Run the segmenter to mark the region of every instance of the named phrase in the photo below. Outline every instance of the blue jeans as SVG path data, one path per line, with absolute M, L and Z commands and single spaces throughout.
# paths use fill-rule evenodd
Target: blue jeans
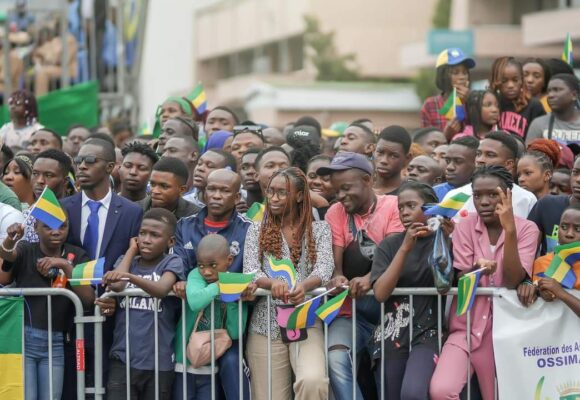
M 187 391 L 185 399 L 183 396 L 183 385 L 184 387 L 183 374 L 180 372 L 176 372 L 173 391 L 174 397 L 173 395 L 174 400 L 203 400 L 211 398 L 211 375 L 197 375 L 189 373 L 186 374 L 187 386 Z
M 221 398 L 222 391 L 226 400 L 237 400 L 242 398 L 239 392 L 239 347 L 238 340 L 232 340 L 232 346 L 216 361 L 219 368 L 218 376 L 216 378 L 216 398 Z M 211 398 L 211 376 L 187 373 L 187 398 L 183 399 L 183 374 L 177 371 L 174 387 L 174 400 L 195 400 L 198 399 L 203 400 Z M 245 370 L 243 376 L 243 400 L 250 400 L 249 380 Z
M 52 332 L 52 378 L 53 392 L 51 397 L 49 391 L 49 368 L 48 331 L 35 328 L 29 326 L 25 326 L 25 344 L 24 348 L 25 370 L 25 400 L 41 400 L 60 399 L 62 394 L 64 371 L 64 349 L 63 336 L 62 332 Z
M 329 374 L 330 383 L 334 396 L 336 400 L 352 400 L 353 386 L 352 363 L 352 318 L 338 317 L 332 323 L 329 327 L 328 340 L 328 352 Z M 368 344 L 376 325 L 373 317 L 380 318 L 380 306 L 372 296 L 365 296 L 356 300 L 357 317 L 356 338 L 357 361 L 362 351 L 368 351 Z M 356 400 L 363 400 L 363 395 L 357 383 L 356 394 Z
M 243 397 L 240 396 L 239 389 L 239 340 L 233 340 L 232 345 L 217 361 L 219 368 L 219 378 L 226 400 L 236 400 L 241 398 L 250 400 L 249 380 L 245 370 L 242 374 L 243 378 Z M 242 368 L 244 368 L 245 363 L 243 363 Z

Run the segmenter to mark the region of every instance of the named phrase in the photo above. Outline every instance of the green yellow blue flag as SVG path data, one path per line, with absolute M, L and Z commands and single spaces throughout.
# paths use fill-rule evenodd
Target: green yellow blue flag
M 95 285 L 101 283 L 104 272 L 105 259 L 103 256 L 102 258 L 77 265 L 73 268 L 72 277 L 69 281 L 72 286 L 91 285 L 91 284 Z
M 290 290 L 296 285 L 297 279 L 297 273 L 295 268 L 291 260 L 286 258 L 278 260 L 273 257 L 268 257 L 268 262 L 267 269 L 269 273 L 270 277 L 275 279 L 279 278 L 283 278 L 286 282 Z
M 66 215 L 53 191 L 46 186 L 36 202 L 33 206 L 30 215 L 43 223 L 53 229 L 59 229 L 66 220 Z
M 316 310 L 316 315 L 325 322 L 328 326 L 334 319 L 338 314 L 345 299 L 348 294 L 348 288 L 339 294 L 326 302 Z
M 199 83 L 188 96 L 186 96 L 188 100 L 190 100 L 193 106 L 196 110 L 199 115 L 203 114 L 207 108 L 207 101 L 205 91 L 202 83 Z
M 454 88 L 452 93 L 444 104 L 442 108 L 438 110 L 438 114 L 444 116 L 450 120 L 455 119 L 462 122 L 465 118 L 465 111 L 461 101 L 457 94 L 456 88 Z
M 467 194 L 463 193 L 459 193 L 444 199 L 442 202 L 426 210 L 424 213 L 426 216 L 430 216 L 439 215 L 449 218 L 451 218 L 457 214 L 457 213 L 469 199 L 471 196 Z
M 564 45 L 563 52 L 561 58 L 565 62 L 572 67 L 573 67 L 573 47 L 570 35 L 568 32 Z
M 580 242 L 567 244 L 554 247 L 554 258 L 543 275 L 553 278 L 564 287 L 569 289 L 573 288 L 576 282 L 577 278 L 572 267 L 576 262 L 580 261 Z
M 238 300 L 243 292 L 252 281 L 254 277 L 254 274 L 235 273 L 225 272 L 218 272 L 218 284 L 220 292 L 220 297 L 223 302 L 233 302 Z
M 476 296 L 476 289 L 478 285 L 479 280 L 481 276 L 482 269 L 481 269 L 466 274 L 459 278 L 458 285 L 457 308 L 456 313 L 458 317 L 464 314 L 472 308 L 474 300 Z
M 316 311 L 318 307 L 322 300 L 322 296 L 311 300 L 301 305 L 297 306 L 293 312 L 290 315 L 287 321 L 286 329 L 301 329 L 308 328 L 314 326 L 316 319 Z
M 11 297 L 9 298 L 0 298 L 0 339 L 0 377 L 0 399 L 20 400 L 24 399 L 24 378 L 23 345 L 22 341 L 23 335 L 23 313 L 24 297 Z M 46 387 L 41 390 L 47 390 Z
M 261 203 L 255 202 L 248 210 L 246 213 L 246 217 L 252 221 L 255 222 L 261 222 L 263 219 L 264 214 L 265 210 L 265 205 Z

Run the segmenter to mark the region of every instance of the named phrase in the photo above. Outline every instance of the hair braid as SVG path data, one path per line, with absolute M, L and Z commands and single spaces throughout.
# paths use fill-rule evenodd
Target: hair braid
M 306 240 L 306 245 L 308 261 L 311 265 L 316 264 L 316 245 L 312 231 L 312 225 L 313 221 L 312 212 L 312 205 L 305 175 L 301 170 L 295 167 L 290 167 L 274 174 L 271 178 L 268 186 L 270 186 L 273 179 L 279 176 L 285 177 L 286 183 L 286 189 L 289 195 L 287 204 L 290 208 L 290 213 L 295 217 L 291 220 L 298 222 L 293 228 L 293 243 L 288 243 L 290 250 L 292 262 L 297 266 L 301 257 L 303 240 Z M 267 204 L 261 227 L 259 239 L 259 253 L 262 258 L 265 253 L 269 253 L 278 258 L 282 258 L 282 246 L 283 242 L 282 233 L 282 217 L 272 215 Z M 303 193 L 303 199 L 301 203 L 295 203 L 295 197 L 297 193 Z
M 526 87 L 523 82 L 523 69 L 522 64 L 513 57 L 499 57 L 492 63 L 491 75 L 489 80 L 490 84 L 490 89 L 496 92 L 502 97 L 501 92 L 501 86 L 505 68 L 510 65 L 515 66 L 519 71 L 522 82 L 522 89 L 517 98 L 513 102 L 515 108 L 518 113 L 528 105 L 528 97 Z
M 552 170 L 558 166 L 561 153 L 560 147 L 556 141 L 544 138 L 540 138 L 532 141 L 527 147 L 527 152 L 525 155 L 533 156 L 540 164 L 543 170 Z

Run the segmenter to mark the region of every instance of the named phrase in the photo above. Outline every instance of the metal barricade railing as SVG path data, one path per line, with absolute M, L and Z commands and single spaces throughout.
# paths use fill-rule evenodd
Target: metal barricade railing
M 83 306 L 81 301 L 75 293 L 68 289 L 50 288 L 2 288 L 0 291 L 0 297 L 17 296 L 43 296 L 47 297 L 48 342 L 49 369 L 49 392 L 53 394 L 52 367 L 52 354 L 53 350 L 52 335 L 52 305 L 51 301 L 53 296 L 63 296 L 69 299 L 74 305 L 75 316 L 74 320 L 76 335 L 76 340 L 75 344 L 76 352 L 77 392 L 77 399 L 85 399 L 85 369 L 84 362 L 85 358 L 84 333 L 84 323 L 92 321 L 92 317 L 86 318 L 83 315 Z
M 413 330 L 413 296 L 437 296 L 438 320 L 438 347 L 440 352 L 443 344 L 443 320 L 445 312 L 442 308 L 442 296 L 455 296 L 458 292 L 457 288 L 453 288 L 443 295 L 438 293 L 435 288 L 396 288 L 391 296 L 409 296 L 410 311 L 409 316 L 409 345 L 411 350 Z M 103 384 L 102 353 L 102 320 L 99 306 L 95 306 L 95 325 L 95 390 L 88 389 L 87 392 L 94 392 L 97 400 L 102 399 L 105 392 Z M 151 297 L 140 289 L 130 289 L 119 293 L 111 292 L 104 293 L 103 297 L 125 297 L 125 323 L 127 391 L 127 398 L 130 397 L 130 351 L 129 328 L 130 324 L 129 309 L 129 297 Z M 214 352 L 214 333 L 215 301 L 210 302 L 211 328 L 211 399 L 214 400 L 216 395 L 216 360 Z M 352 310 L 352 362 L 353 390 L 353 398 L 356 398 L 357 355 L 356 342 L 357 333 L 356 324 L 356 299 L 353 299 Z M 243 354 L 243 311 L 242 302 L 238 301 L 239 355 L 238 359 L 239 379 L 239 392 L 243 397 Z M 385 312 L 384 303 L 380 303 L 381 357 L 380 391 L 379 395 L 381 400 L 385 400 L 384 363 L 385 351 L 384 334 Z M 155 376 L 156 400 L 159 395 L 159 391 L 158 304 L 159 299 L 155 299 L 154 304 Z M 268 317 L 267 324 L 267 372 L 268 398 L 272 400 L 272 354 L 271 321 Z M 187 304 L 186 300 L 181 300 L 182 334 L 182 353 L 185 360 L 188 337 L 186 337 L 186 310 Z M 478 288 L 475 295 L 492 296 L 498 296 L 501 289 L 493 288 Z M 327 376 L 329 371 L 328 356 L 328 327 L 324 324 L 324 344 L 326 372 Z M 269 291 L 258 289 L 255 296 L 267 296 L 267 315 L 271 316 L 272 298 Z M 187 390 L 187 367 L 185 364 L 182 371 L 183 377 L 183 397 L 186 398 Z M 470 340 L 471 321 L 470 313 L 467 312 L 467 337 L 468 349 L 471 345 Z M 320 288 L 308 293 L 312 295 L 318 295 L 324 292 L 325 288 Z M 467 400 L 471 398 L 470 378 L 467 382 Z M 468 378 L 470 375 L 470 363 L 468 363 Z M 372 291 L 366 295 L 373 295 Z

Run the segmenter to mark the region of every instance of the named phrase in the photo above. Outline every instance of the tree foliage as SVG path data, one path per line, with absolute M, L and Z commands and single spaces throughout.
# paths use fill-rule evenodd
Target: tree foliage
M 439 0 L 436 6 L 435 11 L 432 22 L 434 28 L 439 29 L 448 29 L 450 25 L 450 20 L 452 0 Z
M 304 16 L 306 28 L 304 37 L 305 45 L 310 51 L 308 57 L 317 70 L 317 80 L 322 81 L 350 81 L 358 79 L 358 74 L 355 69 L 355 54 L 340 55 L 337 50 L 334 44 L 334 40 L 335 36 L 334 32 L 323 33 L 320 29 L 320 25 L 318 20 L 311 16 Z
M 421 68 L 414 80 L 415 86 L 415 91 L 419 98 L 422 100 L 437 93 L 437 89 L 435 85 L 435 70 L 432 68 Z M 448 29 L 450 22 L 452 0 L 438 0 L 433 17 L 432 22 L 433 28 L 440 29 Z

